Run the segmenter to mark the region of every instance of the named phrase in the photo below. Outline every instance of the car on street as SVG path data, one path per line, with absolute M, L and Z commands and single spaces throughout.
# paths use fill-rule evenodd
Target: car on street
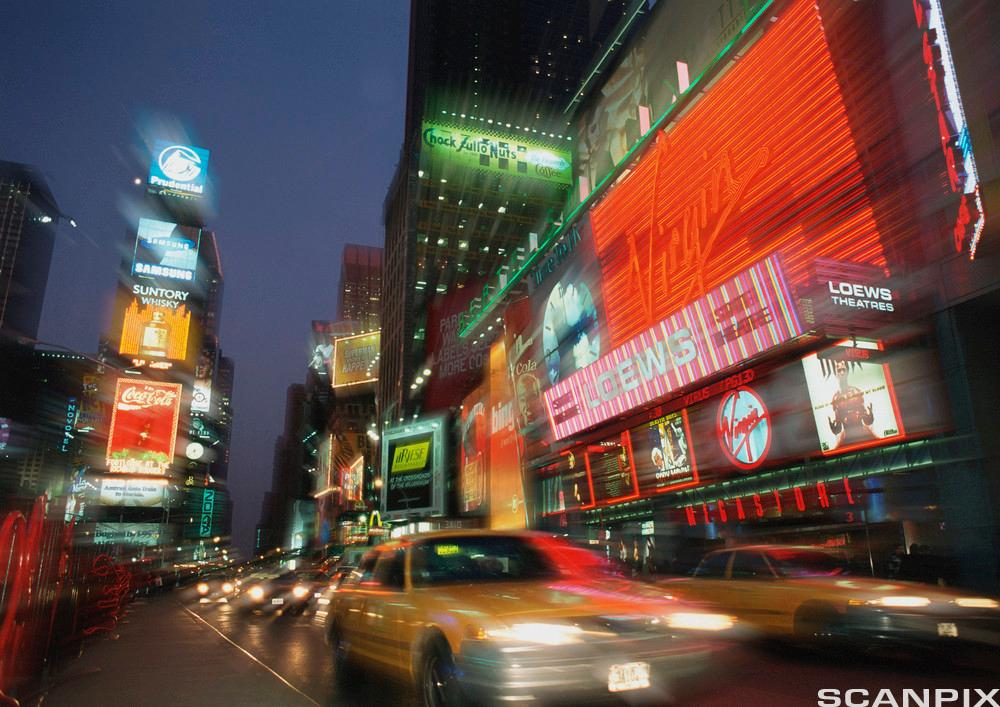
M 852 575 L 849 566 L 833 553 L 820 548 L 803 546 L 760 545 L 717 550 L 707 554 L 689 578 L 666 580 L 659 586 L 684 599 L 702 602 L 736 617 L 761 635 L 776 638 L 792 638 L 811 642 L 840 639 L 908 645 L 977 644 L 1000 646 L 1000 604 L 994 598 L 938 586 Z
M 424 705 L 478 704 L 613 696 L 660 703 L 677 692 L 685 682 L 710 667 L 728 643 L 734 624 L 728 615 L 699 610 L 667 596 L 661 590 L 612 574 L 601 557 L 566 540 L 536 532 L 441 531 L 378 547 L 361 561 L 359 568 L 332 594 L 326 626 L 339 676 L 359 665 L 411 681 Z
M 265 571 L 258 573 L 242 581 L 240 588 L 238 607 L 245 610 L 263 613 L 300 614 L 309 607 L 317 595 L 321 593 L 329 581 L 329 576 L 320 571 L 312 569 L 286 570 Z

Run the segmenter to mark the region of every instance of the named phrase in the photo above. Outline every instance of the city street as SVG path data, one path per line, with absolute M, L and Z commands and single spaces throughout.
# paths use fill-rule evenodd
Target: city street
M 35 703 L 53 706 L 106 704 L 179 705 L 389 705 L 408 707 L 418 703 L 410 690 L 375 677 L 362 684 L 339 689 L 335 684 L 329 653 L 314 616 L 265 616 L 241 613 L 226 604 L 196 604 L 187 608 L 170 595 L 136 603 L 116 636 L 94 639 L 81 658 L 68 664 L 54 680 L 54 686 Z M 816 705 L 819 688 L 866 689 L 873 700 L 880 689 L 889 688 L 900 701 L 903 689 L 966 688 L 994 689 L 1000 682 L 1000 674 L 983 668 L 949 666 L 941 659 L 908 660 L 867 657 L 804 655 L 749 647 L 736 650 L 731 664 L 710 673 L 710 688 L 697 695 L 680 696 L 682 704 L 712 707 L 727 705 Z

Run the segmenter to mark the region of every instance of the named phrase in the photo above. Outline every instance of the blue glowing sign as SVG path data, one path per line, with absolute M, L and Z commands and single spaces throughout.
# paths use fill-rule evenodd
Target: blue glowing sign
M 202 148 L 163 141 L 155 141 L 148 182 L 151 193 L 164 194 L 184 198 L 200 198 L 204 196 L 209 156 L 209 151 Z
M 170 222 L 141 218 L 139 223 L 132 267 L 132 274 L 141 277 L 155 279 L 169 279 L 190 282 L 194 281 L 197 264 L 200 239 L 200 229 L 183 227 Z

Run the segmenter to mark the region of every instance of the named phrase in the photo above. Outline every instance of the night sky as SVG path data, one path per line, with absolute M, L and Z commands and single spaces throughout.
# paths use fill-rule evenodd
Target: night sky
M 164 130 L 183 128 L 193 143 L 211 150 L 209 170 L 216 194 L 214 215 L 207 225 L 218 234 L 226 286 L 221 329 L 222 351 L 236 362 L 235 421 L 229 481 L 234 501 L 234 543 L 250 549 L 263 493 L 270 485 L 274 438 L 281 432 L 286 386 L 304 380 L 310 319 L 335 319 L 341 250 L 345 241 L 382 246 L 382 203 L 399 154 L 405 97 L 408 7 L 406 0 L 294 2 L 49 2 L 3 3 L 4 40 L 0 45 L 0 159 L 34 164 L 43 171 L 64 213 L 78 220 L 80 229 L 61 226 L 51 269 L 39 339 L 91 353 L 110 321 L 110 305 L 126 229 L 133 226 L 140 189 L 131 180 L 146 176 L 149 160 L 142 144 Z

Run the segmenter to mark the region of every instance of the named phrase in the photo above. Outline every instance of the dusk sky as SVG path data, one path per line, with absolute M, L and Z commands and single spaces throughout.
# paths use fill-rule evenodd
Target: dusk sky
M 141 190 L 132 180 L 146 175 L 149 159 L 142 145 L 165 128 L 181 126 L 195 144 L 211 150 L 209 170 L 216 196 L 210 228 L 217 233 L 226 281 L 221 333 L 223 353 L 235 360 L 234 430 L 229 480 L 234 502 L 234 543 L 249 549 L 263 494 L 270 484 L 274 439 L 281 431 L 287 385 L 305 380 L 309 320 L 335 318 L 342 244 L 352 242 L 382 246 L 382 204 L 401 146 L 406 74 L 408 3 L 402 0 L 311 2 L 183 2 L 6 3 L 2 13 L 7 30 L 0 51 L 0 159 L 34 164 L 43 171 L 62 210 L 80 223 L 76 231 L 62 225 L 51 269 L 39 339 L 91 353 L 108 324 L 119 259 Z

